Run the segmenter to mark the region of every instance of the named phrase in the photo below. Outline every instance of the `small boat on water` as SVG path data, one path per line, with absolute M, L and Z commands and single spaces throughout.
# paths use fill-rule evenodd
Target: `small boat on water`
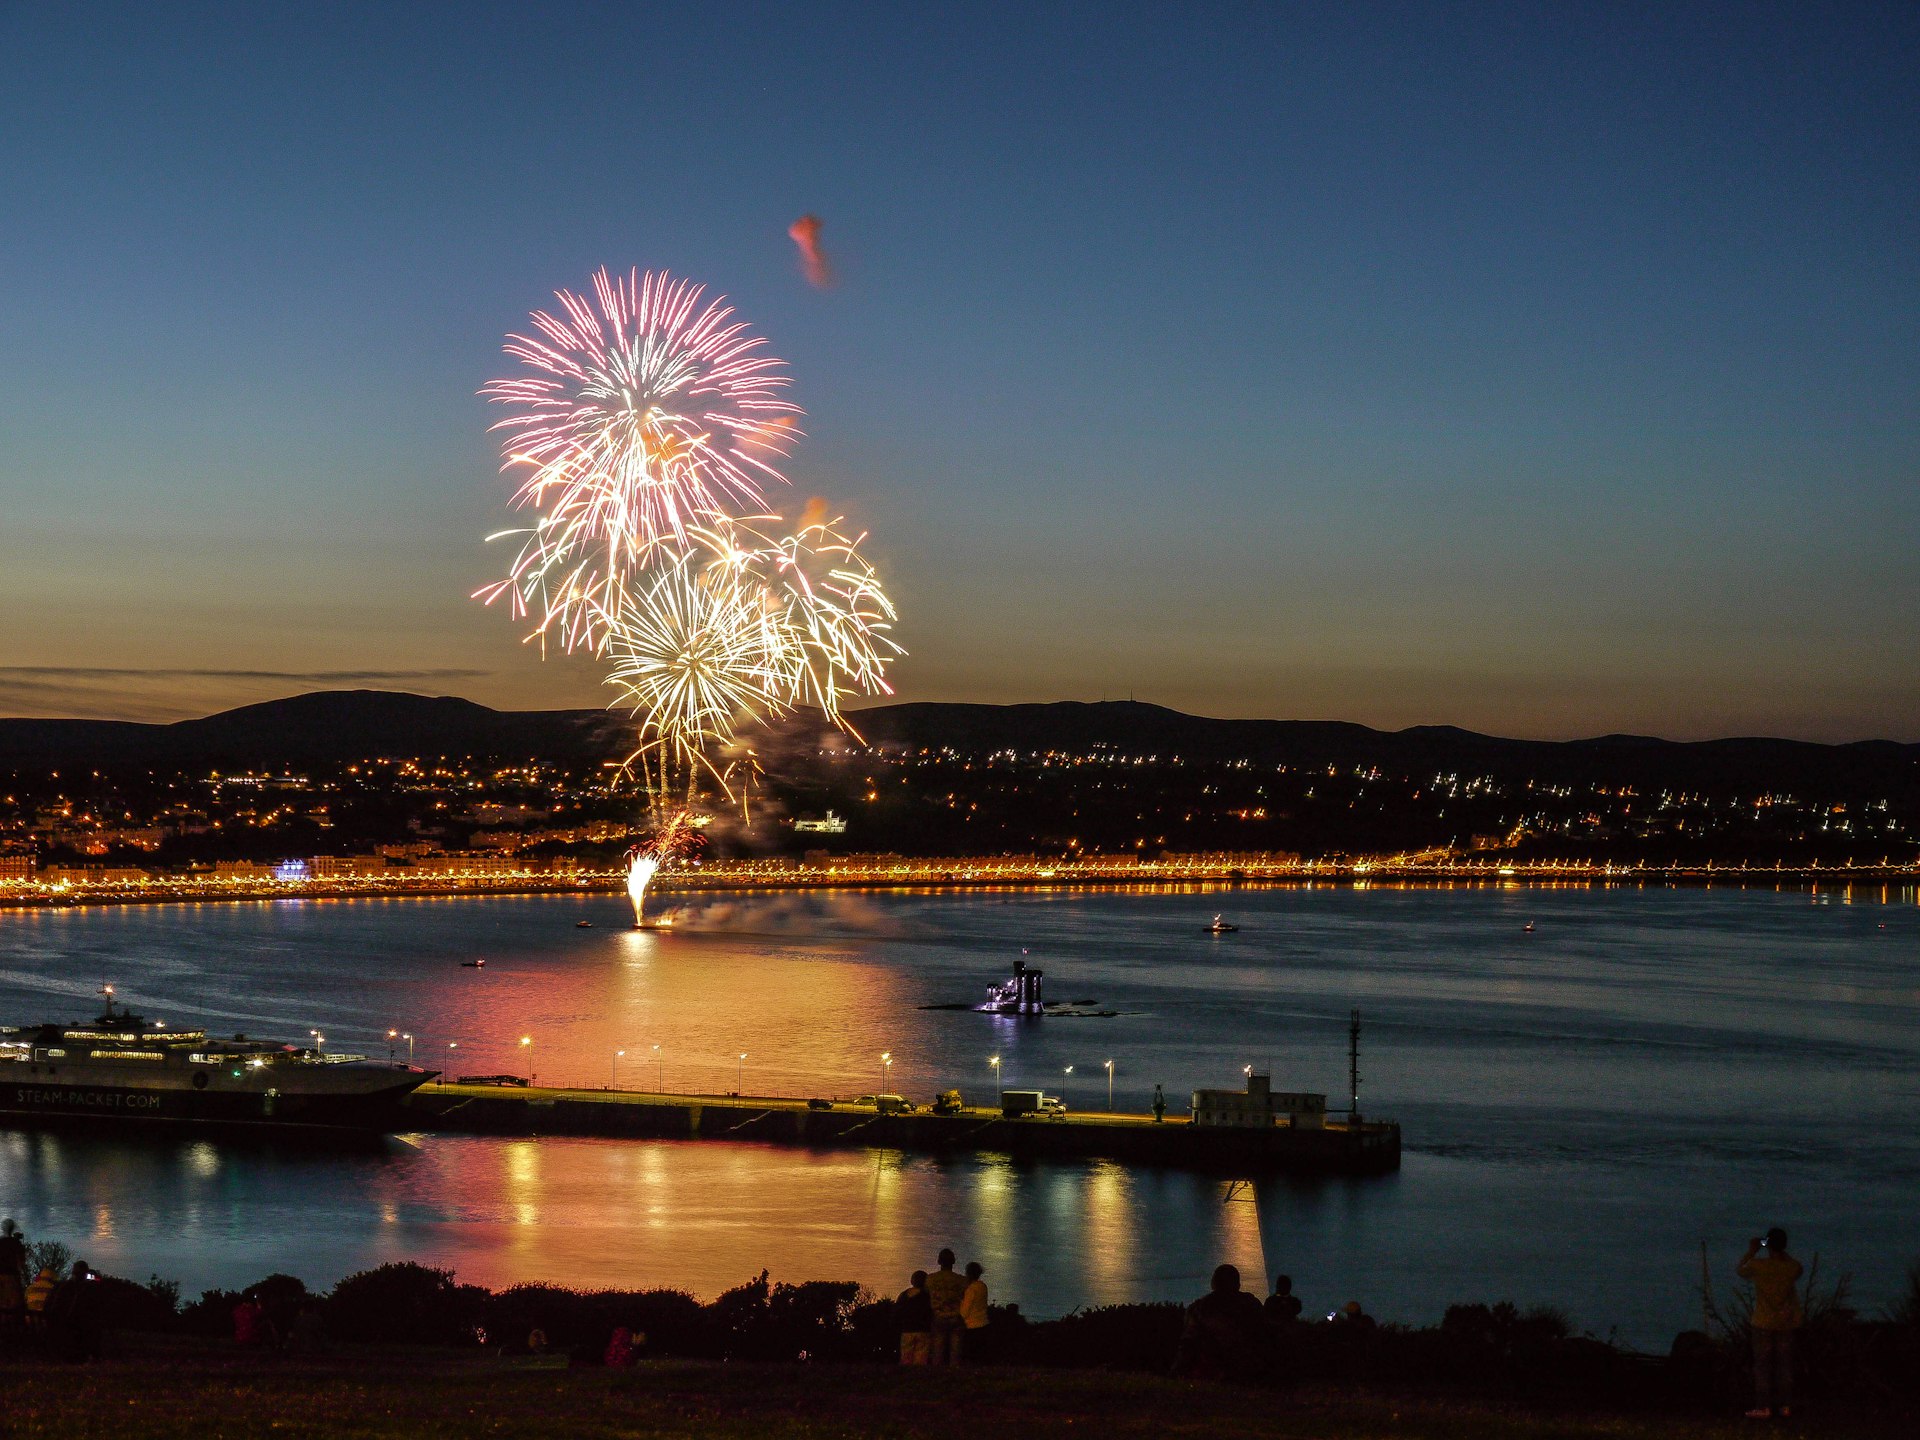
M 1222 934 L 1238 932 L 1238 926 L 1225 921 L 1223 915 L 1217 914 L 1212 921 L 1205 929 L 1207 933 Z
M 587 929 L 588 928 L 594 928 L 593 923 L 589 920 L 582 919 L 575 922 L 575 928 Z
M 1534 921 L 1527 921 L 1523 928 L 1523 933 L 1534 933 L 1536 927 Z
M 484 968 L 486 962 L 484 958 L 480 958 L 461 962 L 460 963 L 463 968 Z

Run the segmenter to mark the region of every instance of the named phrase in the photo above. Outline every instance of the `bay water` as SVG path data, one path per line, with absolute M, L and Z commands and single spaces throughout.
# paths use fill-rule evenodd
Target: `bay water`
M 1378 1317 L 1427 1324 L 1459 1300 L 1558 1305 L 1591 1332 L 1656 1349 L 1699 1319 L 1702 1246 L 1722 1288 L 1748 1236 L 1778 1224 L 1868 1311 L 1892 1301 L 1920 1244 L 1920 899 L 1911 888 L 1289 887 L 665 896 L 665 928 L 634 930 L 623 897 L 600 895 L 185 904 L 0 912 L 0 1024 L 92 1016 L 102 982 L 150 1018 L 386 1054 L 389 1029 L 410 1033 L 417 1062 L 455 1074 L 533 1071 L 541 1084 L 809 1096 L 1042 1088 L 1087 1111 L 1116 1105 L 1141 1111 L 1158 1083 L 1178 1112 L 1195 1086 L 1240 1087 L 1247 1066 L 1348 1108 L 1348 1013 L 1362 1012 L 1360 1109 L 1404 1125 L 1404 1167 L 1390 1177 L 1231 1179 L 1114 1164 L 719 1143 L 408 1136 L 324 1149 L 268 1138 L 0 1128 L 0 1210 L 114 1274 L 178 1278 L 188 1294 L 287 1271 L 317 1286 L 391 1259 L 437 1264 L 474 1283 L 683 1288 L 706 1299 L 751 1277 L 856 1280 L 889 1294 L 945 1244 L 985 1264 L 993 1294 L 1038 1317 L 1123 1301 L 1193 1298 L 1222 1259 L 1253 1277 L 1289 1272 L 1313 1315 L 1357 1298 Z M 930 1007 L 975 1001 L 1019 959 L 1045 971 L 1048 999 L 1089 1001 L 1112 1016 L 1015 1019 Z M 1218 912 L 1240 928 L 1216 937 L 1203 929 Z

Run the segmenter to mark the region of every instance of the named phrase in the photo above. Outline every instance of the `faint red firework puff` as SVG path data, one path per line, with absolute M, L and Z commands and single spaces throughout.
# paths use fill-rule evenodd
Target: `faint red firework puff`
M 799 249 L 804 276 L 812 286 L 823 289 L 832 286 L 834 277 L 830 263 L 820 243 L 820 236 L 823 226 L 819 217 L 810 213 L 802 216 L 789 227 L 788 234 Z

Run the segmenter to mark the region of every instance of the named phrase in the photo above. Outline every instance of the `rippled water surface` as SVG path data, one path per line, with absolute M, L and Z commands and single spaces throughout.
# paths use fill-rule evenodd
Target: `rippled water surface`
M 635 932 L 615 897 L 344 901 L 0 913 L 0 1015 L 19 1021 L 87 1016 L 103 979 L 151 1017 L 292 1039 L 322 1028 L 332 1048 L 384 1052 L 389 1027 L 414 1032 L 420 1062 L 461 1072 L 535 1069 L 542 1083 L 780 1094 L 991 1092 L 990 1054 L 1002 1056 L 1004 1083 L 1063 1090 L 1074 1109 L 1104 1108 L 1111 1058 L 1116 1106 L 1143 1109 L 1157 1081 L 1178 1104 L 1194 1085 L 1237 1085 L 1247 1063 L 1345 1104 L 1347 1011 L 1364 1012 L 1362 1109 L 1405 1124 L 1405 1168 L 1389 1178 L 1226 1182 L 1097 1162 L 1061 1164 L 718 1144 L 412 1136 L 323 1152 L 269 1142 L 0 1130 L 0 1197 L 34 1237 L 56 1236 L 115 1274 L 177 1276 L 189 1291 L 288 1270 L 318 1284 L 387 1259 L 420 1258 L 477 1282 L 680 1287 L 708 1296 L 759 1271 L 893 1287 L 943 1243 L 985 1263 L 996 1294 L 1040 1315 L 1120 1300 L 1191 1297 L 1220 1258 L 1253 1273 L 1286 1269 L 1313 1308 L 1359 1297 L 1382 1316 L 1425 1322 L 1461 1298 L 1559 1303 L 1592 1330 L 1655 1345 L 1696 1319 L 1700 1241 L 1723 1274 L 1749 1233 L 1780 1223 L 1831 1272 L 1848 1269 L 1867 1308 L 1889 1299 L 1920 1244 L 1920 909 L 1908 892 L 1302 888 L 1243 892 L 770 895 L 680 904 L 671 929 Z M 920 1006 L 971 999 L 1022 955 L 1046 971 L 1049 998 L 1096 1000 L 1116 1017 L 1009 1020 Z M 1216 938 L 1200 928 L 1222 908 L 1242 929 Z

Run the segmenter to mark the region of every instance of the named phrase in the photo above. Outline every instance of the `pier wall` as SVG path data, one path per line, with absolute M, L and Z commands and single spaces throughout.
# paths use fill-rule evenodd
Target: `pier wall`
M 1330 1124 L 1324 1129 L 1239 1129 L 1193 1125 L 1183 1118 L 1157 1123 L 1143 1114 L 1005 1118 L 995 1111 L 974 1108 L 955 1115 L 883 1115 L 849 1105 L 819 1111 L 788 1097 L 674 1096 L 621 1092 L 524 1090 L 436 1084 L 419 1090 L 408 1101 L 410 1123 L 431 1132 L 726 1141 L 837 1147 L 876 1147 L 928 1153 L 987 1152 L 1034 1158 L 1109 1158 L 1132 1163 L 1247 1175 L 1270 1173 L 1380 1174 L 1400 1168 L 1400 1131 L 1395 1123 Z

